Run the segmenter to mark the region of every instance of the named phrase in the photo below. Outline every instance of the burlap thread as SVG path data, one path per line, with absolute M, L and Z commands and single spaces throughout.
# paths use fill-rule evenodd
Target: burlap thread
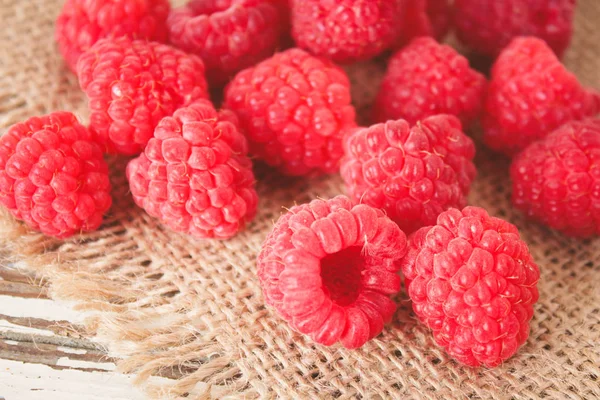
M 480 172 L 469 201 L 517 224 L 541 268 L 540 300 L 535 309 L 530 339 L 517 355 L 498 368 L 473 370 L 459 365 L 434 345 L 430 333 L 415 320 L 405 293 L 398 295 L 399 310 L 385 332 L 359 350 L 322 347 L 289 329 L 270 309 L 265 309 L 255 273 L 255 258 L 263 240 L 284 207 L 319 197 L 328 198 L 344 191 L 338 177 L 291 181 L 262 171 L 258 191 L 261 199 L 259 215 L 249 229 L 228 242 L 202 241 L 169 231 L 133 205 L 124 174 L 125 159 L 111 158 L 115 203 L 102 229 L 71 241 L 59 242 L 30 231 L 4 214 L 0 221 L 0 250 L 4 255 L 2 262 L 16 261 L 49 277 L 53 297 L 77 301 L 79 308 L 99 311 L 87 324 L 87 329 L 107 345 L 111 352 L 123 357 L 119 370 L 137 374 L 137 381 L 154 397 L 226 398 L 426 398 L 441 399 L 600 398 L 600 239 L 581 241 L 568 238 L 525 220 L 509 206 L 508 162 L 479 147 L 477 163 Z M 85 122 L 87 117 L 86 104 L 75 78 L 64 66 L 53 42 L 53 24 L 62 0 L 0 0 L 0 129 L 25 118 L 61 109 L 73 111 Z M 588 85 L 600 87 L 600 1 L 580 0 L 573 45 L 564 62 Z M 354 98 L 363 119 L 372 100 L 385 67 L 373 61 L 348 68 L 354 84 Z M 147 379 L 154 374 L 170 377 L 173 381 L 151 385 Z

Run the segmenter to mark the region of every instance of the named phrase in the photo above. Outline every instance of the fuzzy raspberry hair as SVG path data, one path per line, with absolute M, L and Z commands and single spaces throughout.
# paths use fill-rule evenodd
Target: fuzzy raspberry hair
M 350 84 L 345 72 L 325 59 L 315 57 L 300 49 L 289 49 L 239 73 L 226 88 L 224 107 L 234 111 L 240 119 L 242 129 L 250 143 L 250 153 L 285 174 L 297 176 L 337 172 L 343 151 L 342 139 L 346 131 L 355 127 L 355 111 L 351 103 Z
M 166 20 L 170 9 L 169 0 L 66 0 L 56 22 L 56 30 L 55 35 L 60 51 L 71 69 L 75 72 L 79 56 L 102 38 L 117 38 L 123 36 L 132 38 L 165 42 L 167 38 Z
M 96 134 L 99 141 L 111 152 L 132 155 L 139 154 L 152 136 L 155 127 L 163 117 L 172 115 L 175 110 L 196 100 L 208 97 L 207 86 L 204 75 L 204 66 L 202 60 L 196 56 L 190 55 L 166 45 L 122 37 L 118 39 L 101 39 L 80 57 L 77 74 L 81 88 L 86 92 L 91 113 L 90 120 L 90 129 Z
M 534 143 L 529 146 L 515 158 L 511 167 L 511 176 L 513 184 L 512 200 L 515 207 L 521 210 L 529 217 L 571 236 L 584 237 L 600 234 L 600 150 L 600 119 L 588 119 L 581 121 L 575 121 L 565 124 L 542 140 Z
M 101 224 L 104 215 L 111 205 L 110 184 L 107 165 L 104 160 L 101 147 L 92 140 L 92 135 L 87 128 L 80 124 L 71 112 L 55 112 L 44 116 L 31 118 L 24 122 L 13 125 L 0 139 L 0 205 L 5 206 L 14 217 L 25 222 L 33 229 L 38 230 L 47 235 L 63 239 L 79 233 L 96 230 Z
M 292 35 L 298 47 L 304 48 L 316 55 L 326 57 L 336 62 L 345 63 L 368 59 L 389 48 L 399 35 L 403 14 L 402 5 L 399 0 L 291 0 L 292 14 L 291 12 Z
M 279 46 L 287 28 L 286 6 L 283 0 L 192 0 L 186 5 L 172 11 L 168 19 L 169 40 L 177 47 L 201 57 L 205 64 L 208 81 L 217 86 L 226 82 L 239 71 L 251 66 L 273 54 Z
M 407 255 L 401 262 L 406 287 L 416 315 L 433 333 L 435 340 L 453 357 L 466 365 L 494 367 L 511 357 L 528 338 L 530 321 L 534 312 L 533 306 L 538 300 L 537 282 L 540 276 L 539 270 L 515 226 L 498 218 L 490 217 L 485 210 L 477 207 L 468 207 L 463 210 L 451 209 L 439 215 L 436 225 L 420 229 L 412 237 Z
M 600 93 L 582 86 L 575 75 L 570 72 L 563 66 L 549 47 L 542 40 L 531 37 L 522 37 L 516 39 L 501 53 L 493 67 L 482 123 L 484 131 L 484 141 L 491 148 L 511 156 L 534 141 L 544 137 L 563 124 L 572 120 L 578 120 L 597 114 L 600 110 Z
M 427 118 L 412 127 L 404 120 L 392 121 L 357 130 L 349 136 L 345 144 L 346 154 L 342 161 L 341 174 L 349 194 L 356 201 L 378 208 L 384 209 L 389 217 L 397 223 L 405 232 L 409 233 L 425 225 L 432 225 L 440 213 L 451 207 L 463 207 L 466 203 L 466 197 L 477 172 L 472 161 L 476 152 L 472 140 L 463 133 L 459 119 L 448 115 L 440 115 Z
M 406 238 L 403 232 L 379 210 L 365 205 L 353 205 L 349 199 L 341 195 L 329 200 L 315 200 L 307 204 L 293 207 L 279 219 L 265 241 L 258 257 L 258 274 L 265 299 L 295 330 L 308 335 L 316 342 L 329 346 L 339 341 L 345 348 L 357 348 L 381 332 L 385 323 L 390 322 L 397 305 L 388 297 L 400 291 L 397 261 L 404 256 L 406 249 Z
M 464 43 L 481 54 L 495 56 L 515 38 L 519 36 L 535 36 L 545 41 L 559 57 L 563 54 L 570 42 L 573 30 L 573 21 L 577 0 L 454 0 L 454 22 L 458 38 Z
M 228 111 L 217 112 L 208 100 L 200 100 L 188 106 L 178 109 L 172 117 L 165 117 L 158 125 L 144 152 L 137 158 L 129 162 L 126 173 L 135 202 L 152 216 L 159 219 L 173 230 L 190 234 L 200 238 L 211 238 L 228 239 L 243 229 L 256 213 L 258 199 L 254 186 L 255 182 L 251 162 L 247 156 L 247 143 L 243 135 L 239 133 L 237 117 Z
M 375 120 L 381 122 L 403 118 L 412 124 L 424 118 L 439 114 L 451 114 L 457 116 L 465 126 L 469 126 L 480 114 L 485 96 L 487 82 L 484 76 L 470 67 L 468 60 L 449 46 L 440 44 L 431 38 L 424 37 L 413 40 L 409 45 L 392 56 L 376 100 L 374 111 Z

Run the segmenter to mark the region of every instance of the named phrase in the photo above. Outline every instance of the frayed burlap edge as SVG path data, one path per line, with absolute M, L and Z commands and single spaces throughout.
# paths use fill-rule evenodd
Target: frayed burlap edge
M 527 222 L 510 208 L 506 160 L 478 148 L 477 164 L 480 171 L 470 201 L 518 225 L 541 269 L 540 298 L 531 327 L 531 338 L 516 356 L 494 370 L 464 368 L 435 346 L 428 331 L 415 320 L 404 292 L 398 296 L 399 309 L 393 321 L 381 335 L 359 350 L 349 351 L 338 347 L 324 348 L 291 331 L 272 311 L 264 307 L 254 272 L 254 260 L 264 237 L 284 207 L 319 197 L 329 197 L 344 192 L 337 176 L 303 182 L 261 173 L 259 216 L 247 230 L 228 242 L 202 242 L 167 230 L 132 204 L 123 172 L 126 159 L 111 159 L 115 203 L 101 230 L 62 243 L 30 231 L 5 214 L 0 217 L 0 262 L 16 264 L 34 270 L 51 282 L 51 296 L 76 302 L 79 309 L 93 311 L 85 327 L 120 358 L 119 371 L 137 374 L 137 382 L 153 397 L 176 398 L 289 398 L 600 398 L 600 306 L 600 267 L 600 240 L 576 241 Z M 64 67 L 53 45 L 52 26 L 61 0 L 20 2 L 16 0 L 0 0 L 0 14 L 5 25 L 0 34 L 0 84 L 0 126 L 4 127 L 29 116 L 61 109 L 71 110 L 85 120 L 87 115 L 85 102 L 72 75 Z M 564 61 L 586 84 L 599 86 L 600 43 L 596 30 L 600 8 L 595 0 L 580 1 L 574 45 Z M 349 67 L 357 107 L 364 121 L 384 67 L 377 61 Z M 157 375 L 173 379 L 156 383 L 149 377 Z

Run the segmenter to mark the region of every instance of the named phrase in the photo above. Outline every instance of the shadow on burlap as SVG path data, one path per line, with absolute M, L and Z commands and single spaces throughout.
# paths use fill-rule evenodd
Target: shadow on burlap
M 540 296 L 531 325 L 531 337 L 515 356 L 496 369 L 471 369 L 460 366 L 434 345 L 430 332 L 416 321 L 404 292 L 398 296 L 399 307 L 394 320 L 381 335 L 358 350 L 322 347 L 291 331 L 271 310 L 265 309 L 255 273 L 255 258 L 264 238 L 284 207 L 318 197 L 326 198 L 344 192 L 338 176 L 307 181 L 284 179 L 261 172 L 259 214 L 248 230 L 228 242 L 203 241 L 170 232 L 133 205 L 124 174 L 125 160 L 111 159 L 115 203 L 102 229 L 73 241 L 59 242 L 27 230 L 7 217 L 0 219 L 0 250 L 50 278 L 53 297 L 78 301 L 80 308 L 100 311 L 87 326 L 113 353 L 124 357 L 119 366 L 121 371 L 138 374 L 138 381 L 152 396 L 227 397 L 378 398 L 595 398 L 600 396 L 600 240 L 576 241 L 523 220 L 509 205 L 508 162 L 479 148 L 478 163 L 479 176 L 472 190 L 471 204 L 486 207 L 491 213 L 517 224 L 541 268 Z M 65 69 L 53 43 L 53 22 L 59 10 L 61 0 L 0 0 L 0 125 L 2 129 L 29 116 L 61 109 L 74 111 L 84 122 L 87 118 L 85 101 L 73 75 Z M 600 18 L 600 4 L 595 0 L 581 0 L 577 20 L 577 33 L 565 63 L 588 85 L 600 86 L 600 33 L 595 32 Z M 354 97 L 363 118 L 376 90 L 384 68 L 374 62 L 348 68 L 354 83 Z M 151 385 L 147 380 L 152 374 L 176 378 L 170 383 Z

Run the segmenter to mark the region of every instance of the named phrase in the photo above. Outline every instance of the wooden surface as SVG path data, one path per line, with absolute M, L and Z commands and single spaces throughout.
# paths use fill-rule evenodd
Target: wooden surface
M 69 304 L 57 302 L 48 298 L 45 285 L 30 274 L 25 274 L 13 267 L 0 265 L 0 400 L 31 400 L 35 399 L 80 400 L 133 400 L 146 398 L 141 391 L 132 385 L 133 377 L 115 373 L 115 359 L 108 356 L 100 344 L 84 336 L 81 324 L 85 317 L 83 313 L 75 311 Z

